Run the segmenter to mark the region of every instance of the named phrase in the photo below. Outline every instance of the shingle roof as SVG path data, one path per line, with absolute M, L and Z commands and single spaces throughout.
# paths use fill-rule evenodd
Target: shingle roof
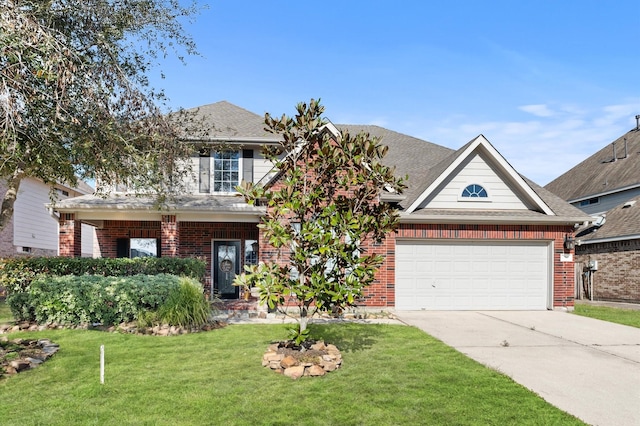
M 116 194 L 103 197 L 92 195 L 87 195 L 71 198 L 56 202 L 55 206 L 56 210 L 77 210 L 89 211 L 93 210 L 108 211 L 150 211 L 160 213 L 157 198 L 141 196 Z M 170 211 L 193 212 L 208 211 L 212 213 L 221 212 L 235 212 L 258 213 L 264 212 L 264 208 L 251 206 L 246 203 L 243 197 L 236 195 L 222 195 L 216 196 L 201 194 L 203 195 L 184 195 L 163 204 L 163 211 Z
M 633 236 L 637 239 L 640 234 L 640 195 L 617 206 L 606 213 L 606 222 L 600 227 L 592 227 L 579 232 L 576 236 L 577 239 L 583 241 L 593 241 L 603 239 L 622 239 Z
M 374 125 L 336 125 L 340 130 L 355 134 L 362 131 L 381 139 L 381 143 L 389 147 L 383 162 L 388 166 L 395 167 L 396 176 L 408 176 L 407 183 L 408 187 L 404 192 L 405 199 L 400 202 L 400 207 L 405 208 L 412 204 L 425 190 L 465 149 L 468 144 L 457 150 L 452 149 Z M 265 130 L 263 117 L 224 101 L 189 109 L 207 130 L 206 139 L 245 141 L 267 139 L 275 141 L 279 138 Z M 117 195 L 105 198 L 86 196 L 60 202 L 55 207 L 62 209 L 120 209 L 149 209 L 156 208 L 154 200 L 147 198 L 119 196 Z M 184 197 L 171 207 L 175 209 L 197 211 L 208 209 L 227 211 L 235 209 L 246 209 L 244 201 L 238 197 L 214 197 L 206 195 L 198 195 Z M 587 218 L 582 212 L 551 193 L 525 178 L 526 183 L 534 190 L 557 216 L 549 216 L 547 220 L 562 221 L 581 221 Z M 504 212 L 500 214 L 493 212 L 484 212 L 482 217 L 543 218 L 544 214 L 536 212 Z M 439 212 L 462 217 L 468 213 L 453 212 Z M 423 212 L 414 212 L 418 216 L 427 214 Z
M 207 129 L 203 137 L 196 133 L 198 139 L 245 139 L 264 138 L 278 140 L 278 136 L 265 130 L 264 116 L 259 115 L 225 101 L 218 102 L 186 110 L 187 113 L 193 113 L 193 127 Z M 185 138 L 191 139 L 193 134 L 186 134 Z
M 403 194 L 407 197 L 401 204 L 402 208 L 408 206 L 422 193 L 421 189 L 425 181 L 429 180 L 431 176 L 436 175 L 435 166 L 457 152 L 452 149 L 423 140 L 374 125 L 336 125 L 341 131 L 345 130 L 352 134 L 356 134 L 362 131 L 368 133 L 372 136 L 381 138 L 381 143 L 389 147 L 388 151 L 383 160 L 384 165 L 395 167 L 396 176 L 402 177 L 409 176 L 407 182 L 408 187 Z
M 565 200 L 573 200 L 590 197 L 624 187 L 640 184 L 640 131 L 634 129 L 614 141 L 617 160 L 614 162 L 614 152 L 612 144 L 609 144 L 593 155 L 577 165 L 545 186 L 549 190 Z M 625 139 L 627 146 L 627 158 L 623 158 L 625 154 Z
M 341 131 L 345 130 L 353 134 L 363 130 L 373 136 L 381 138 L 381 143 L 388 146 L 389 150 L 383 161 L 386 165 L 395 167 L 397 176 L 410 176 L 407 182 L 408 188 L 402 193 L 407 197 L 399 203 L 400 207 L 406 208 L 422 194 L 434 180 L 438 178 L 447 168 L 473 141 L 469 142 L 459 149 L 455 150 L 377 126 L 367 125 L 336 125 Z M 549 207 L 557 216 L 552 220 L 565 220 L 569 222 L 581 222 L 588 219 L 587 215 L 549 191 L 523 176 L 525 181 L 531 188 Z M 449 210 L 445 211 L 433 211 L 427 212 L 416 211 L 412 215 L 419 217 L 429 214 L 440 215 L 446 214 L 458 217 L 470 216 L 483 217 L 524 217 L 540 219 L 546 215 L 536 212 L 525 213 L 519 212 L 504 212 L 498 215 L 494 212 L 474 213 L 468 213 Z

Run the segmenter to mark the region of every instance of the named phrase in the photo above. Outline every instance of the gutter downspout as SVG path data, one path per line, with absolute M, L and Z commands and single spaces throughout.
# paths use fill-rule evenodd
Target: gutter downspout
M 49 213 L 50 216 L 57 222 L 59 222 L 60 217 L 59 213 L 56 212 L 53 207 L 48 207 L 47 209 Z

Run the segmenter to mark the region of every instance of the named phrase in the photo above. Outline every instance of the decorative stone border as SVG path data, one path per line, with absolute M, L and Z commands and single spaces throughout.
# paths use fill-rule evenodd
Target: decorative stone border
M 166 324 L 149 327 L 139 327 L 136 322 L 126 323 L 122 323 L 116 326 L 110 326 L 83 324 L 72 326 L 63 325 L 54 323 L 45 325 L 26 322 L 21 322 L 17 324 L 0 324 L 0 335 L 5 334 L 23 331 L 41 331 L 53 329 L 82 329 L 95 330 L 109 332 L 117 332 L 131 334 L 140 334 L 160 336 L 170 336 L 209 331 L 227 326 L 225 322 L 215 320 L 196 328 L 187 328 L 172 326 Z
M 5 375 L 13 375 L 29 369 L 35 368 L 44 362 L 56 353 L 59 349 L 59 345 L 52 342 L 48 339 L 31 340 L 25 339 L 17 339 L 9 340 L 5 338 L 1 339 L 0 352 L 0 379 Z M 5 361 L 5 356 L 12 353 L 16 353 L 16 358 Z
M 331 344 L 327 345 L 323 341 L 313 342 L 305 346 L 296 346 L 290 341 L 271 343 L 263 357 L 262 365 L 271 369 L 277 373 L 282 374 L 295 380 L 303 376 L 313 376 L 311 377 L 323 376 L 328 372 L 334 371 L 342 365 L 342 357 L 341 353 L 336 346 Z

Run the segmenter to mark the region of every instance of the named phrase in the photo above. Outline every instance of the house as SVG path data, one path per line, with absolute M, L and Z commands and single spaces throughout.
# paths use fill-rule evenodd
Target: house
M 639 125 L 548 184 L 545 188 L 554 193 L 593 217 L 592 222 L 578 230 L 575 250 L 580 282 L 578 297 L 587 297 L 593 300 L 604 300 L 640 303 L 640 215 L 638 217 L 636 204 L 640 198 L 640 115 L 635 117 Z
M 365 131 L 381 139 L 390 148 L 384 161 L 403 176 L 408 175 L 408 188 L 402 195 L 381 193 L 380 201 L 394 203 L 400 210 L 401 226 L 383 241 L 366 248 L 383 255 L 385 259 L 374 284 L 367 289 L 363 302 L 368 307 L 394 308 L 400 310 L 429 309 L 492 309 L 497 310 L 548 309 L 573 306 L 574 288 L 574 268 L 571 245 L 575 224 L 588 220 L 588 216 L 551 193 L 518 174 L 484 136 L 480 135 L 459 149 L 454 150 L 376 126 L 336 125 L 340 130 L 351 132 Z M 265 207 L 249 206 L 233 189 L 240 181 L 265 182 L 272 176 L 270 163 L 261 155 L 261 145 L 278 144 L 278 136 L 264 131 L 264 118 L 227 102 L 218 102 L 196 110 L 210 128 L 208 135 L 184 140 L 205 148 L 193 153 L 191 160 L 197 178 L 184 195 L 159 210 L 152 199 L 117 192 L 105 199 L 88 195 L 60 202 L 55 206 L 60 215 L 60 254 L 74 257 L 81 253 L 77 245 L 82 222 L 95 226 L 102 257 L 137 256 L 142 250 L 151 255 L 188 257 L 201 256 L 206 259 L 209 271 L 206 284 L 209 290 L 227 299 L 238 298 L 238 288 L 231 285 L 244 264 L 269 259 L 270 250 L 257 227 Z
M 50 187 L 39 180 L 34 178 L 26 178 L 21 183 L 14 206 L 14 213 L 9 222 L 0 233 L 0 257 L 11 257 L 19 255 L 50 256 L 58 256 L 59 221 L 45 205 L 51 202 L 50 195 Z M 56 185 L 55 189 L 58 200 L 64 200 L 69 198 L 92 193 L 93 188 L 81 181 L 76 189 L 67 185 Z M 89 225 L 84 225 L 83 237 L 80 249 L 80 255 L 91 257 L 93 253 L 93 231 Z M 7 189 L 5 182 L 0 182 L 0 200 L 5 194 Z

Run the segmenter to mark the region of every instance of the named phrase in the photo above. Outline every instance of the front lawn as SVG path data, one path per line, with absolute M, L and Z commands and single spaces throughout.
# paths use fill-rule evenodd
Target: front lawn
M 621 324 L 640 328 L 640 310 L 634 310 L 617 308 L 602 306 L 596 306 L 585 304 L 580 304 L 576 303 L 574 309 L 574 313 L 583 316 Z
M 344 367 L 321 378 L 304 378 L 294 381 L 261 366 L 261 358 L 270 341 L 287 335 L 283 325 L 233 325 L 211 332 L 170 337 L 141 336 L 78 330 L 62 330 L 13 334 L 9 337 L 49 338 L 62 348 L 53 358 L 38 368 L 0 381 L 0 422 L 4 425 L 133 425 L 142 424 L 165 425 L 378 425 L 455 424 L 459 425 L 550 424 L 582 424 L 579 420 L 557 409 L 505 376 L 484 367 L 413 327 L 389 325 L 331 324 L 311 326 L 313 334 L 339 346 L 343 355 Z M 105 345 L 106 370 L 104 386 L 99 383 L 99 345 Z

